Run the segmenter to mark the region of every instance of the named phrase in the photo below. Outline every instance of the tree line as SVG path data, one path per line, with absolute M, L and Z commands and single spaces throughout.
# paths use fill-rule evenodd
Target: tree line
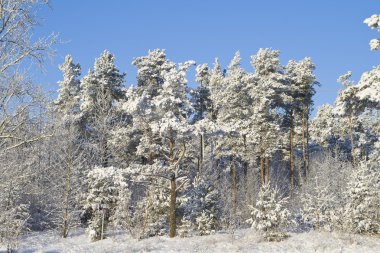
M 157 49 L 151 51 L 145 56 L 135 58 L 132 63 L 137 68 L 136 85 L 126 86 L 124 73 L 117 68 L 114 55 L 106 50 L 96 59 L 93 67 L 84 76 L 80 65 L 69 54 L 60 68 L 62 74 L 57 99 L 51 99 L 33 84 L 18 68 L 22 61 L 36 60 L 40 64 L 56 41 L 55 36 L 33 42 L 29 41 L 31 30 L 36 24 L 33 8 L 38 1 L 3 1 L 0 5 L 1 18 L 3 26 L 0 31 L 1 41 L 0 132 L 1 187 L 0 196 L 0 241 L 11 245 L 24 230 L 58 229 L 63 237 L 68 237 L 71 227 L 84 226 L 93 240 L 104 239 L 110 227 L 124 229 L 137 238 L 167 234 L 171 236 L 207 235 L 223 229 L 231 230 L 248 226 L 262 231 L 268 241 L 286 238 L 286 229 L 292 226 L 319 229 L 379 233 L 379 108 L 380 96 L 378 67 L 363 74 L 358 84 L 350 80 L 350 72 L 338 78 L 343 85 L 334 104 L 321 106 L 312 120 L 313 100 L 318 82 L 314 72 L 315 66 L 311 59 L 291 60 L 285 65 L 281 64 L 279 50 L 264 48 L 251 56 L 252 71 L 242 69 L 240 52 L 235 54 L 228 66 L 222 67 L 216 58 L 212 66 L 191 61 L 176 63 L 168 59 L 165 50 Z M 187 82 L 189 68 L 196 68 L 195 87 Z M 375 15 L 365 21 L 372 27 L 377 28 L 379 17 Z

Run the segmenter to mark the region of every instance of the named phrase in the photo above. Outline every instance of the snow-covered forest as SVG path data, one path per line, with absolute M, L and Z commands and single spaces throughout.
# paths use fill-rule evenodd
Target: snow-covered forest
M 169 242 L 173 236 L 178 244 L 187 237 L 209 236 L 223 239 L 221 233 L 234 234 L 254 232 L 263 240 L 273 242 L 290 240 L 297 233 L 307 233 L 312 230 L 323 233 L 359 234 L 380 239 L 380 65 L 363 73 L 358 82 L 351 81 L 351 71 L 338 77 L 343 86 L 334 104 L 321 106 L 313 117 L 315 89 L 319 84 L 312 59 L 307 57 L 282 64 L 280 51 L 262 47 L 252 56 L 234 54 L 228 66 L 222 66 L 216 58 L 212 66 L 190 60 L 179 64 L 168 59 L 165 49 L 154 49 L 132 60 L 138 77 L 134 84 L 125 84 L 125 73 L 115 65 L 115 55 L 106 50 L 96 59 L 90 71 L 84 71 L 72 55 L 68 55 L 59 67 L 62 73 L 57 95 L 53 98 L 31 80 L 23 69 L 24 65 L 42 65 L 60 39 L 55 34 L 35 41 L 30 39 L 38 20 L 33 10 L 36 5 L 46 4 L 41 0 L 2 0 L 0 6 L 0 250 L 14 252 L 30 233 L 44 234 L 53 232 L 68 241 L 78 231 L 85 231 L 87 243 L 108 239 L 117 231 L 141 243 L 163 236 Z M 380 30 L 380 15 L 374 15 L 363 21 L 371 28 Z M 240 57 L 250 57 L 252 69 L 242 69 Z M 370 40 L 370 50 L 380 49 L 380 40 Z M 188 70 L 194 68 L 197 75 L 189 75 Z M 189 85 L 190 78 L 196 82 L 197 86 Z

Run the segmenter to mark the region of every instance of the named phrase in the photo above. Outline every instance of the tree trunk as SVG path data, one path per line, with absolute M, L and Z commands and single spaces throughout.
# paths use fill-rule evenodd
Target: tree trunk
M 153 153 L 152 151 L 149 151 L 148 162 L 149 165 L 152 165 L 153 163 L 154 158 Z
M 351 147 L 352 163 L 354 167 L 356 164 L 356 158 L 354 152 L 355 151 L 354 148 L 355 148 L 354 146 L 353 129 L 353 124 L 352 113 L 349 118 L 349 125 L 350 137 Z
M 169 237 L 171 238 L 175 237 L 176 231 L 176 194 L 177 196 L 176 187 L 176 179 L 174 175 L 173 176 L 170 180 L 171 186 L 170 208 L 169 219 Z
M 306 166 L 307 162 L 307 158 L 306 141 L 306 126 L 305 117 L 305 113 L 303 110 L 302 117 L 302 148 L 303 166 L 303 176 L 306 178 L 307 171 Z
M 233 213 L 236 214 L 237 206 L 237 174 L 235 161 L 235 157 L 234 155 L 232 162 L 232 168 L 233 186 L 232 192 L 233 202 Z
M 65 191 L 64 200 L 64 204 L 63 223 L 63 229 L 62 234 L 63 238 L 66 238 L 68 236 L 69 226 L 68 210 L 69 208 L 69 198 L 71 190 L 71 184 L 72 168 L 72 164 L 73 166 L 71 151 L 70 154 L 69 161 L 68 163 L 66 177 Z
M 267 157 L 265 157 L 265 182 L 269 182 L 269 158 Z
M 102 148 L 101 161 L 102 167 L 108 167 L 108 149 L 107 140 L 104 138 L 102 141 Z
M 306 123 L 306 176 L 309 171 L 309 163 L 310 159 L 309 154 L 310 156 L 309 149 L 309 138 L 310 140 L 309 135 L 309 115 L 310 111 L 309 106 L 307 106 Z
M 291 192 L 293 192 L 294 188 L 294 158 L 293 141 L 293 134 L 294 128 L 293 123 L 293 109 L 291 109 L 290 116 L 290 130 L 289 134 L 290 152 L 290 176 Z
M 302 114 L 302 144 L 303 164 L 303 175 L 306 179 L 309 168 L 309 122 L 309 107 L 305 105 Z
M 198 161 L 198 173 L 201 174 L 203 165 L 204 151 L 204 139 L 203 134 L 200 134 L 200 151 Z
M 262 157 L 260 157 L 260 167 L 261 181 L 261 185 L 264 186 L 265 182 L 265 167 L 264 158 Z

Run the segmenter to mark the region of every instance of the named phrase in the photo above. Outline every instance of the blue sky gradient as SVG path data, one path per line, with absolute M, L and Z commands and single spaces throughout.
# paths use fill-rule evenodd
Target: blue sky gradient
M 226 67 L 236 51 L 240 50 L 244 68 L 251 71 L 250 56 L 256 53 L 258 49 L 267 47 L 281 51 L 281 62 L 285 65 L 290 58 L 298 60 L 307 56 L 311 57 L 317 67 L 316 72 L 317 78 L 321 85 L 317 90 L 315 101 L 316 106 L 326 103 L 333 103 L 341 85 L 336 82 L 337 77 L 352 69 L 354 80 L 358 80 L 362 72 L 367 71 L 380 63 L 379 52 L 370 52 L 368 43 L 370 39 L 380 36 L 377 32 L 368 28 L 363 22 L 365 18 L 380 11 L 380 1 L 368 0 L 286 0 L 259 1 L 255 0 L 236 0 L 232 1 L 214 0 L 140 0 L 136 1 L 110 0 L 51 0 L 51 9 L 45 8 L 39 12 L 42 26 L 36 29 L 35 36 L 41 36 L 54 32 L 60 34 L 61 40 L 66 42 L 56 46 L 57 54 L 52 60 L 47 62 L 45 75 L 39 71 L 32 71 L 33 79 L 48 89 L 54 91 L 58 90 L 57 81 L 62 78 L 58 68 L 66 54 L 71 54 L 76 62 L 81 63 L 83 76 L 93 65 L 94 59 L 107 49 L 116 55 L 118 69 L 127 72 L 126 85 L 136 84 L 136 69 L 131 64 L 133 58 L 147 54 L 149 49 L 161 48 L 166 49 L 168 58 L 176 62 L 180 62 L 192 59 L 199 63 L 207 63 L 212 64 L 215 57 L 219 58 L 222 65 Z M 194 85 L 194 71 L 190 71 L 189 82 Z

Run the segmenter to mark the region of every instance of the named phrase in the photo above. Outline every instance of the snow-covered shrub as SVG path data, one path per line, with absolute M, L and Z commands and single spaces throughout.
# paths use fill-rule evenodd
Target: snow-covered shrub
M 108 214 L 104 213 L 107 212 L 104 210 L 99 210 L 94 210 L 90 221 L 87 230 L 86 230 L 91 240 L 92 241 L 96 241 L 101 239 L 105 237 L 104 234 L 107 229 L 108 222 Z M 102 211 L 104 212 L 103 214 Z
M 166 234 L 168 230 L 168 222 L 167 217 L 169 210 L 170 193 L 166 189 L 160 188 L 152 185 L 148 187 L 146 192 L 146 196 L 137 203 L 137 207 L 134 213 L 133 222 L 134 226 L 141 230 L 139 233 L 139 238 Z
M 341 230 L 344 218 L 342 209 L 345 204 L 345 191 L 349 177 L 353 170 L 352 163 L 348 160 L 346 155 L 340 149 L 328 151 L 321 151 L 313 155 L 310 160 L 310 166 L 304 181 L 297 197 L 293 201 L 294 211 L 300 211 L 301 224 L 305 224 L 316 229 L 321 229 L 329 231 L 334 230 Z
M 211 213 L 205 212 L 207 211 L 202 211 L 201 215 L 196 218 L 197 229 L 198 229 L 200 235 L 208 235 L 213 234 L 215 233 L 216 217 Z
M 191 221 L 184 217 L 183 217 L 179 226 L 178 227 L 178 233 L 180 237 L 184 238 L 189 236 L 191 231 L 192 231 L 192 227 L 193 225 Z
M 320 229 L 324 229 L 331 232 L 332 226 L 332 220 L 335 216 L 334 209 L 336 201 L 333 193 L 328 192 L 328 189 L 324 187 L 318 187 L 314 189 L 314 193 L 305 193 L 301 196 L 301 200 L 303 205 L 301 213 L 303 221 L 310 225 L 314 228 L 319 230 Z
M 380 185 L 379 154 L 375 153 L 371 158 L 370 161 L 362 162 L 357 170 L 353 171 L 348 185 L 347 194 L 347 203 L 345 208 L 346 228 L 349 231 L 356 233 L 379 233 L 380 229 L 380 223 L 379 219 L 380 215 Z
M 108 167 L 104 168 L 100 167 L 96 167 L 87 174 L 88 192 L 85 205 L 84 206 L 85 210 L 84 213 L 88 213 L 92 216 L 87 230 L 92 241 L 98 240 L 102 238 L 102 232 L 104 234 L 111 217 L 115 214 L 114 220 L 120 220 L 125 215 L 129 215 L 122 212 L 129 200 L 130 194 L 129 194 L 126 171 L 112 167 Z
M 115 210 L 116 211 L 112 214 L 111 219 L 112 221 L 115 226 L 124 229 L 128 228 L 129 230 L 131 225 L 131 221 L 130 202 L 131 194 L 130 190 L 126 187 L 121 187 L 119 191 L 118 197 L 118 201 Z
M 284 228 L 289 224 L 290 220 L 290 211 L 284 206 L 287 202 L 287 198 L 283 198 L 279 196 L 279 192 L 277 188 L 270 188 L 270 182 L 267 182 L 261 189 L 259 193 L 258 199 L 255 204 L 255 206 L 248 206 L 251 211 L 251 218 L 246 221 L 254 229 L 263 233 L 264 238 L 269 241 L 278 241 L 288 236 L 284 232 Z
M 7 210 L 2 210 L 0 213 L 0 244 L 6 245 L 9 252 L 13 252 L 17 247 L 17 242 L 22 233 L 28 229 L 27 225 L 29 224 L 27 222 L 30 217 L 29 210 L 29 206 L 25 204 L 21 204 L 18 206 L 14 207 Z
M 198 231 L 199 235 L 207 235 L 211 234 L 216 231 L 217 225 L 217 219 L 220 215 L 220 208 L 219 204 L 220 196 L 219 192 L 214 186 L 211 180 L 209 180 L 204 177 L 196 176 L 194 179 L 193 183 L 188 192 L 188 197 L 185 202 L 182 203 L 184 210 L 184 215 L 193 225 L 193 229 Z

